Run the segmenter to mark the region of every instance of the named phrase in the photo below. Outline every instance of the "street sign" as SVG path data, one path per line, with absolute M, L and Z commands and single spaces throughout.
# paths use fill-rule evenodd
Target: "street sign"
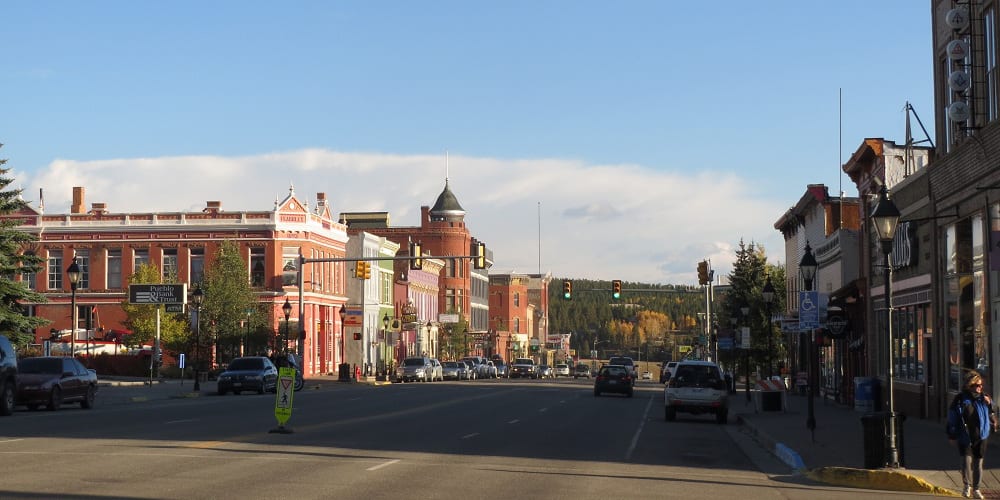
M 279 427 L 283 427 L 290 417 L 292 413 L 292 403 L 294 394 L 294 390 L 295 369 L 290 367 L 280 367 L 276 387 L 275 414 Z
M 182 304 L 186 303 L 186 284 L 129 284 L 129 302 L 132 304 Z
M 720 350 L 729 350 L 733 349 L 733 345 L 734 345 L 732 337 L 719 337 L 717 340 L 717 348 Z
M 741 328 L 741 342 L 740 349 L 750 349 L 751 345 L 750 328 L 745 326 Z
M 800 331 L 810 331 L 819 328 L 819 299 L 817 291 L 799 291 L 799 323 Z
M 164 304 L 164 311 L 167 313 L 184 313 L 184 304 Z
M 343 326 L 363 326 L 363 312 L 362 308 L 358 307 L 348 307 L 345 314 L 343 318 Z
M 443 323 L 458 323 L 459 319 L 459 315 L 450 313 L 440 313 L 438 322 Z

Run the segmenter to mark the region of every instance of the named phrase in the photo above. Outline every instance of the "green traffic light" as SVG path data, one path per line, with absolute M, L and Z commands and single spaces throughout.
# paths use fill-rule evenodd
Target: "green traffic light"
M 620 293 L 616 292 L 614 294 L 613 292 L 613 297 L 615 300 L 620 299 L 621 295 Z

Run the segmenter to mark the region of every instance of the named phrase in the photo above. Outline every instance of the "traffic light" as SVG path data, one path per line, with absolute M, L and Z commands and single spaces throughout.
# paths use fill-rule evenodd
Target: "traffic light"
M 409 244 L 409 253 L 412 258 L 410 261 L 410 266 L 409 266 L 411 270 L 422 270 L 422 259 L 420 258 L 422 255 L 422 243 L 418 242 L 412 242 L 412 240 Z
M 699 261 L 697 269 L 698 273 L 699 285 L 705 285 L 709 283 L 708 268 L 708 261 Z
M 371 266 L 370 262 L 363 262 L 364 268 L 364 274 L 363 278 L 367 280 L 371 278 Z
M 572 300 L 572 281 L 566 279 L 563 283 L 563 298 L 566 300 Z
M 355 332 L 354 335 L 354 340 L 362 340 L 362 333 L 360 332 Z
M 622 286 L 622 280 L 612 280 L 612 299 L 617 300 L 621 298 Z
M 359 279 L 364 279 L 364 273 L 365 269 L 363 261 L 357 261 L 354 270 L 355 271 L 354 276 Z
M 472 242 L 471 254 L 473 258 L 474 269 L 486 269 L 486 247 L 485 243 L 473 239 Z

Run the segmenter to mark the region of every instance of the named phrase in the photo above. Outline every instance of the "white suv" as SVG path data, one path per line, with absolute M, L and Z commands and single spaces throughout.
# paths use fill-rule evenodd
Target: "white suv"
M 680 361 L 675 368 L 673 374 L 667 382 L 664 390 L 665 408 L 665 421 L 673 421 L 679 411 L 692 414 L 715 413 L 717 423 L 722 424 L 727 423 L 728 412 L 727 403 L 727 390 L 725 378 L 719 366 L 713 362 L 701 361 Z

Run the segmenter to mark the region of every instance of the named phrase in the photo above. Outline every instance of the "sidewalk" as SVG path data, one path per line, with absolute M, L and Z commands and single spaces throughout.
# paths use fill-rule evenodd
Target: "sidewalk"
M 812 438 L 806 424 L 808 409 L 808 397 L 787 393 L 787 411 L 777 412 L 756 412 L 753 402 L 748 404 L 744 391 L 729 396 L 730 414 L 776 456 L 794 469 L 819 482 L 864 488 L 901 491 L 919 491 L 943 495 L 960 495 L 963 484 L 959 472 L 960 458 L 956 449 L 948 443 L 943 423 L 915 418 L 906 418 L 900 440 L 900 455 L 906 468 L 865 470 L 864 433 L 861 418 L 864 413 L 818 397 L 814 400 L 815 434 Z M 987 498 L 1000 498 L 1000 442 L 994 441 L 987 450 L 981 489 Z
M 194 391 L 193 380 L 163 379 L 153 379 L 152 385 L 149 378 L 127 377 L 101 377 L 98 382 L 97 404 L 102 405 L 115 405 L 165 399 L 202 397 L 216 394 L 217 386 L 214 380 L 206 381 L 199 384 L 200 391 Z M 376 381 L 373 377 L 356 382 L 345 383 L 332 376 L 319 375 L 305 380 L 304 390 L 313 390 L 332 387 L 344 387 L 352 385 L 380 385 L 389 383 Z

